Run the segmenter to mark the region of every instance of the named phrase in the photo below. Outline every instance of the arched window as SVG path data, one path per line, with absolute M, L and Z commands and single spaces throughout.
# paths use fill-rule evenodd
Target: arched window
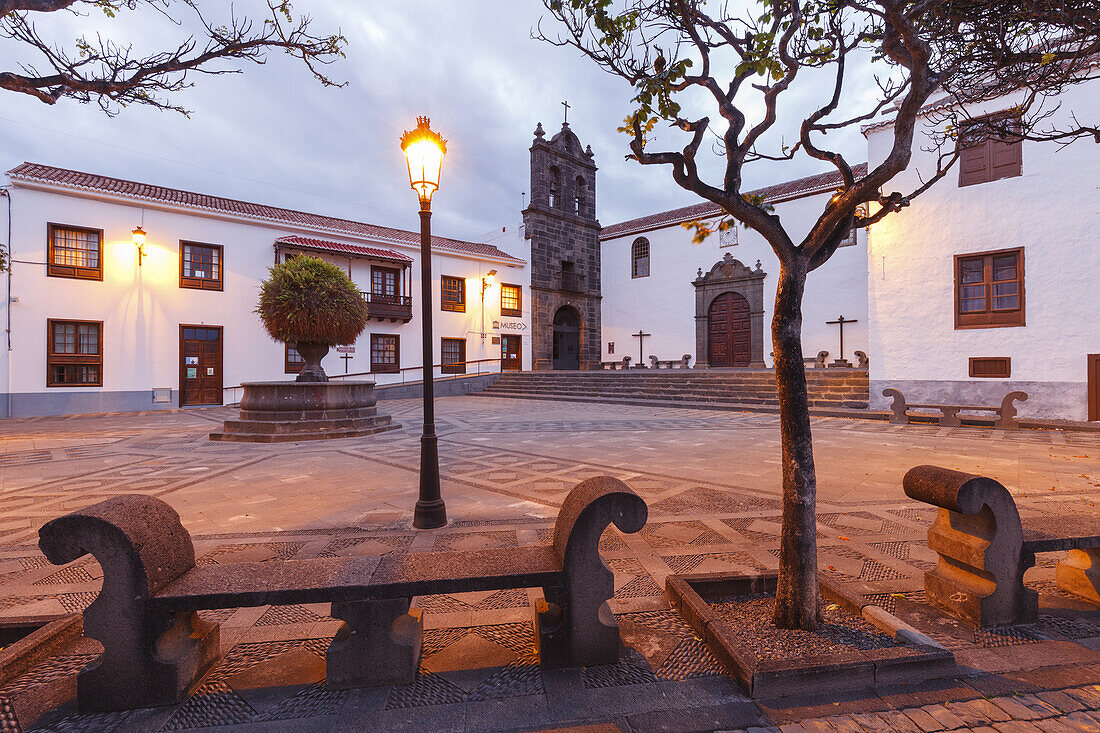
M 633 242 L 632 247 L 632 278 L 648 277 L 650 274 L 650 244 L 646 238 L 640 237 Z
M 578 176 L 575 181 L 575 188 L 573 206 L 574 204 L 574 213 L 579 216 L 584 216 L 584 207 L 585 182 L 583 177 Z
M 548 205 L 553 208 L 559 207 L 560 172 L 557 167 L 551 167 L 549 171 L 550 174 L 548 200 Z

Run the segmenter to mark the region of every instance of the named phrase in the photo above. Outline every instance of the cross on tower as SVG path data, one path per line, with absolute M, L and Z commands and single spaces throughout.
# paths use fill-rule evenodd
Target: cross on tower
M 570 106 L 567 101 L 563 101 L 562 104 L 565 109 L 564 119 L 564 123 L 567 124 L 568 120 L 568 110 Z

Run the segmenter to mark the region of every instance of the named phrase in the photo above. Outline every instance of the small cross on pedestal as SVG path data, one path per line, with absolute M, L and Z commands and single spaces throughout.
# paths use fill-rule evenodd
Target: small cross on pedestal
M 639 338 L 639 353 L 638 368 L 644 368 L 643 346 L 645 337 L 652 335 L 650 333 L 644 333 L 640 328 L 639 332 L 631 335 Z
M 568 110 L 570 106 L 567 101 L 563 101 L 562 104 L 565 109 L 564 119 L 563 121 L 566 125 L 568 121 Z
M 348 369 L 350 360 L 354 358 L 352 354 L 344 353 L 339 357 L 345 361 L 345 374 L 349 373 Z
M 844 349 L 843 328 L 845 324 L 854 323 L 858 322 L 858 319 L 847 319 L 841 314 L 837 320 L 827 321 L 827 325 L 839 325 L 840 329 L 840 351 L 839 358 L 835 359 L 830 365 L 832 367 L 850 367 L 853 365 L 844 358 Z

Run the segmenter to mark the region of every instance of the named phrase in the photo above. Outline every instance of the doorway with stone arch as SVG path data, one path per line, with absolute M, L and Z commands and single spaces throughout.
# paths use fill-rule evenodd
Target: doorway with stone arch
M 558 308 L 554 315 L 553 324 L 552 357 L 552 369 L 557 370 L 580 370 L 580 341 L 581 321 L 578 311 L 571 306 L 565 305 Z
M 699 270 L 698 277 L 693 281 L 696 297 L 696 367 L 735 367 L 764 368 L 763 286 L 766 275 L 758 260 L 755 268 L 747 267 L 728 253 L 707 272 Z

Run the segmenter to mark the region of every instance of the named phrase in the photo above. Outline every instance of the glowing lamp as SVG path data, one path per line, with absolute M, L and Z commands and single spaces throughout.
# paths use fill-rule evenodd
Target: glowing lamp
M 138 263 L 141 267 L 144 253 L 144 246 L 146 242 L 146 232 L 139 226 L 132 231 L 132 237 L 138 253 Z
M 416 129 L 404 132 L 401 138 L 401 147 L 406 157 L 411 187 L 417 192 L 421 202 L 426 204 L 430 202 L 432 195 L 439 187 L 442 162 L 446 152 L 446 141 L 438 134 L 430 129 L 430 120 L 426 117 L 418 117 Z
M 487 289 L 495 286 L 497 270 L 492 269 L 482 277 L 482 292 L 483 296 Z

